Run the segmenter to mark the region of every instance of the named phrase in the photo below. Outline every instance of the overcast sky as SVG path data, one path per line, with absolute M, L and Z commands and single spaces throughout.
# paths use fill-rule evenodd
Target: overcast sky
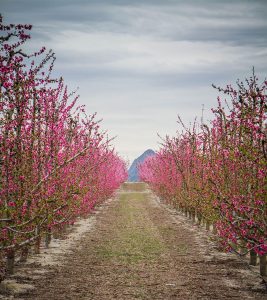
M 197 116 L 201 116 L 202 104 L 204 104 L 204 119 L 208 120 L 212 118 L 210 108 L 215 106 L 218 93 L 211 87 L 212 83 L 223 86 L 228 83 L 234 83 L 238 78 L 243 79 L 251 75 L 253 65 L 260 79 L 266 78 L 267 62 L 267 0 L 236 1 L 194 0 L 189 1 L 171 0 L 47 0 L 0 0 L 0 10 L 6 23 L 26 23 L 33 24 L 32 39 L 28 49 L 38 49 L 43 46 L 54 49 L 57 57 L 55 68 L 56 74 L 62 75 L 71 90 L 79 86 L 80 102 L 85 104 L 89 113 L 97 112 L 99 118 L 103 118 L 102 127 L 108 129 L 110 136 L 117 136 L 114 145 L 122 157 L 131 161 L 149 148 L 158 149 L 159 139 L 157 135 L 174 134 L 178 128 L 176 121 L 178 113 L 188 125 Z

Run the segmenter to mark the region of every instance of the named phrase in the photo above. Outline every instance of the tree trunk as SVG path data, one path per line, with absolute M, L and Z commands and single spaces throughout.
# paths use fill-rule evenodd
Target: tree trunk
M 48 248 L 49 248 L 49 245 L 51 241 L 51 235 L 52 237 L 51 229 L 49 228 L 46 234 L 45 239 L 45 247 Z
M 198 221 L 198 225 L 201 225 L 202 217 L 202 216 L 199 212 L 197 215 Z
M 6 270 L 7 274 L 11 275 L 14 274 L 14 269 L 15 255 L 15 251 L 13 250 L 9 250 L 7 254 L 6 266 Z
M 259 256 L 260 260 L 260 272 L 261 276 L 267 276 L 267 270 L 266 257 L 266 253 L 265 255 Z
M 193 209 L 192 214 L 192 220 L 194 224 L 196 220 L 196 218 L 195 211 Z
M 28 246 L 24 246 L 21 250 L 20 258 L 20 262 L 26 262 L 28 257 L 29 250 Z
M 41 238 L 42 237 L 38 236 L 40 234 L 40 230 L 39 227 L 36 227 L 36 234 L 38 237 L 36 239 L 34 247 L 34 253 L 36 254 L 40 254 L 40 250 Z
M 253 248 L 251 251 L 250 249 L 250 259 L 249 264 L 255 266 L 256 266 L 257 262 L 257 254 L 254 250 Z

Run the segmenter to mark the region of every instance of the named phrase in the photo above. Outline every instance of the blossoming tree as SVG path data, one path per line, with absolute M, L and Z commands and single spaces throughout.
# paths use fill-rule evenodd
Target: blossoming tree
M 198 215 L 199 223 L 204 217 L 208 229 L 210 222 L 214 224 L 222 244 L 226 250 L 238 252 L 241 256 L 250 251 L 252 265 L 256 263 L 256 255 L 259 255 L 261 263 L 261 274 L 266 275 L 267 229 L 267 198 L 266 194 L 267 184 L 266 178 L 267 162 L 267 102 L 266 92 L 267 80 L 260 84 L 254 73 L 245 83 L 237 81 L 237 90 L 230 85 L 224 89 L 215 87 L 228 96 L 224 107 L 219 97 L 217 108 L 212 110 L 214 114 L 214 118 L 210 125 L 201 124 L 198 129 L 186 129 L 184 133 L 172 138 L 167 136 L 162 148 L 155 157 L 147 159 L 140 167 L 140 178 L 149 183 L 153 190 L 162 198 L 175 204 L 191 216 Z
M 1 34 L 0 39 L 0 187 L 0 250 L 3 266 L 3 258 L 7 256 L 7 271 L 12 274 L 15 254 L 19 249 L 24 260 L 27 256 L 29 246 L 35 243 L 35 252 L 39 251 L 41 239 L 43 236 L 48 247 L 52 231 L 65 224 L 72 223 L 80 216 L 86 216 L 96 204 L 110 197 L 119 186 L 127 177 L 126 165 L 111 146 L 108 138 L 105 132 L 101 131 L 96 115 L 87 116 L 84 107 L 76 105 L 78 98 L 75 93 L 70 93 L 62 78 L 56 79 L 52 78 L 55 55 L 51 50 L 46 52 L 45 48 L 32 54 L 27 54 L 23 49 L 24 45 L 30 38 L 31 25 L 14 24 L 4 25 L 1 18 L 0 23 Z

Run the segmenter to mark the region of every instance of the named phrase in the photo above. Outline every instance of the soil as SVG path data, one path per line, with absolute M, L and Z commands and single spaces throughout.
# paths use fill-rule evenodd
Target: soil
M 75 300 L 147 299 L 151 300 L 162 299 L 203 299 L 267 299 L 266 290 L 261 278 L 249 269 L 246 264 L 233 255 L 220 252 L 212 240 L 212 234 L 191 223 L 182 215 L 163 204 L 141 183 L 131 184 L 126 182 L 118 192 L 114 200 L 106 203 L 105 209 L 100 210 L 94 217 L 94 222 L 83 235 L 81 239 L 76 239 L 72 247 L 60 255 L 58 262 L 50 265 L 41 265 L 37 262 L 18 267 L 18 271 L 24 272 L 24 283 L 33 285 L 35 289 L 30 289 L 27 294 L 20 294 L 1 299 L 17 299 L 64 300 L 68 299 Z M 30 275 L 26 276 L 26 270 Z

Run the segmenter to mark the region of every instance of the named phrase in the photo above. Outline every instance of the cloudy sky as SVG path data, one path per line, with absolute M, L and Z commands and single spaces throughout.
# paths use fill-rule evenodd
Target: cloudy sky
M 79 86 L 80 102 L 85 104 L 89 113 L 97 112 L 99 118 L 103 118 L 102 127 L 108 129 L 110 136 L 117 136 L 114 144 L 121 156 L 131 161 L 148 148 L 157 149 L 160 141 L 157 135 L 174 134 L 178 128 L 176 121 L 178 113 L 187 125 L 197 116 L 201 116 L 202 107 L 204 103 L 204 119 L 208 121 L 212 118 L 210 108 L 215 106 L 218 93 L 211 87 L 212 83 L 223 86 L 228 83 L 234 83 L 238 78 L 243 79 L 251 75 L 252 65 L 261 80 L 267 77 L 267 1 L 226 0 L 222 1 L 208 0 L 190 1 L 170 0 L 5 0 L 0 0 L 0 10 L 6 23 L 29 23 L 34 25 L 29 49 L 38 49 L 42 46 L 53 49 L 57 57 L 55 73 L 63 76 L 71 90 Z

